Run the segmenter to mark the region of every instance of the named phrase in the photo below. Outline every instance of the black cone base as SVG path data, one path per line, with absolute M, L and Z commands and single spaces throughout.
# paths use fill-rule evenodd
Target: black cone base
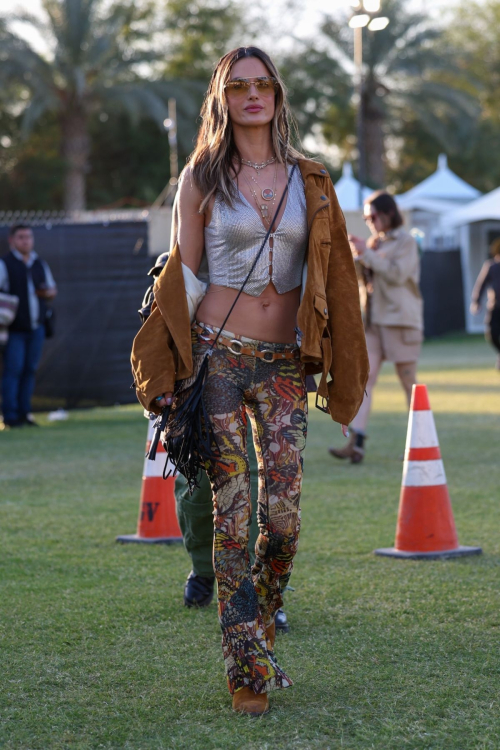
M 407 552 L 393 548 L 381 548 L 374 551 L 375 555 L 406 559 L 426 559 L 430 560 L 435 559 L 444 559 L 482 554 L 482 550 L 480 547 L 460 546 L 458 548 L 450 550 L 426 552 Z
M 129 543 L 156 544 L 172 544 L 182 542 L 182 538 L 172 537 L 154 537 L 150 538 L 140 537 L 136 534 L 128 535 L 116 536 L 116 542 Z

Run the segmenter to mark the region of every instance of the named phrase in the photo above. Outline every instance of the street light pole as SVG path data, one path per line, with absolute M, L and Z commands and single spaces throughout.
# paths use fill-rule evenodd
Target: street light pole
M 365 158 L 364 135 L 363 86 L 363 69 L 362 65 L 363 55 L 363 27 L 354 28 L 354 58 L 356 81 L 356 87 L 358 95 L 358 102 L 356 122 L 356 126 L 358 153 L 358 169 L 359 195 L 358 200 L 360 209 L 362 209 L 363 203 L 363 193 L 365 181 Z
M 364 139 L 364 112 L 363 89 L 363 29 L 366 25 L 370 31 L 383 30 L 388 24 L 390 19 L 376 15 L 380 10 L 380 0 L 350 0 L 353 8 L 353 14 L 349 21 L 349 26 L 354 30 L 354 50 L 355 86 L 358 96 L 358 103 L 356 121 L 356 134 L 358 153 L 359 209 L 363 208 L 363 194 L 366 177 L 366 159 Z
M 176 101 L 175 98 L 168 98 L 168 118 L 171 124 L 168 130 L 168 137 L 170 152 L 170 184 L 172 185 L 173 189 L 176 188 L 179 174 L 178 167 L 177 131 Z

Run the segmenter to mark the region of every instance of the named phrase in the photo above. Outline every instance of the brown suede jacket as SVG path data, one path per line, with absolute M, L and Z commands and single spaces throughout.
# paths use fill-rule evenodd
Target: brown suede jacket
M 332 419 L 340 423 L 349 424 L 356 414 L 363 400 L 369 369 L 355 268 L 347 238 L 345 221 L 327 170 L 318 162 L 301 158 L 299 165 L 304 180 L 309 232 L 307 256 L 308 269 L 305 289 L 297 315 L 297 325 L 302 333 L 301 359 L 306 365 L 306 374 L 323 373 L 317 394 L 325 399 Z M 190 377 L 193 369 L 190 324 L 179 249 L 176 245 L 155 285 L 155 306 L 134 340 L 131 359 L 137 396 L 141 404 L 150 411 L 160 412 L 154 399 L 161 394 L 174 391 L 174 381 Z

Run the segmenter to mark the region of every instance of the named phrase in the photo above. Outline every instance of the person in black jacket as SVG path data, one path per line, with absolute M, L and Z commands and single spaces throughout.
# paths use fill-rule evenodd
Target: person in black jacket
M 471 309 L 472 314 L 477 314 L 481 308 L 481 300 L 485 291 L 488 290 L 487 305 L 487 313 L 485 318 L 486 330 L 486 337 L 499 353 L 497 361 L 497 369 L 500 370 L 500 237 L 493 241 L 490 248 L 491 258 L 485 262 L 476 281 L 472 294 Z
M 53 299 L 57 292 L 55 283 L 49 267 L 33 250 L 34 244 L 33 232 L 29 226 L 17 225 L 11 228 L 9 235 L 10 251 L 0 259 L 0 291 L 19 297 L 19 304 L 16 316 L 9 328 L 9 334 L 4 353 L 2 384 L 2 396 L 3 428 L 16 427 L 36 424 L 31 416 L 31 400 L 34 388 L 36 372 L 41 355 L 45 334 L 45 322 L 47 314 L 47 300 Z

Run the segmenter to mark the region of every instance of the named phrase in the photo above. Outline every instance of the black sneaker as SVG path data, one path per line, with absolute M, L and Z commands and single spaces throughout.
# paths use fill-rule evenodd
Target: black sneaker
M 184 590 L 184 605 L 188 607 L 205 607 L 209 605 L 213 599 L 214 593 L 215 576 L 209 577 L 204 577 L 196 575 L 192 570 L 187 579 Z
M 34 419 L 30 417 L 26 417 L 23 421 L 23 424 L 30 427 L 38 427 L 40 426 Z
M 290 626 L 288 622 L 287 617 L 283 609 L 279 609 L 276 614 L 275 619 L 275 623 L 276 631 L 283 633 L 288 633 L 290 629 Z

